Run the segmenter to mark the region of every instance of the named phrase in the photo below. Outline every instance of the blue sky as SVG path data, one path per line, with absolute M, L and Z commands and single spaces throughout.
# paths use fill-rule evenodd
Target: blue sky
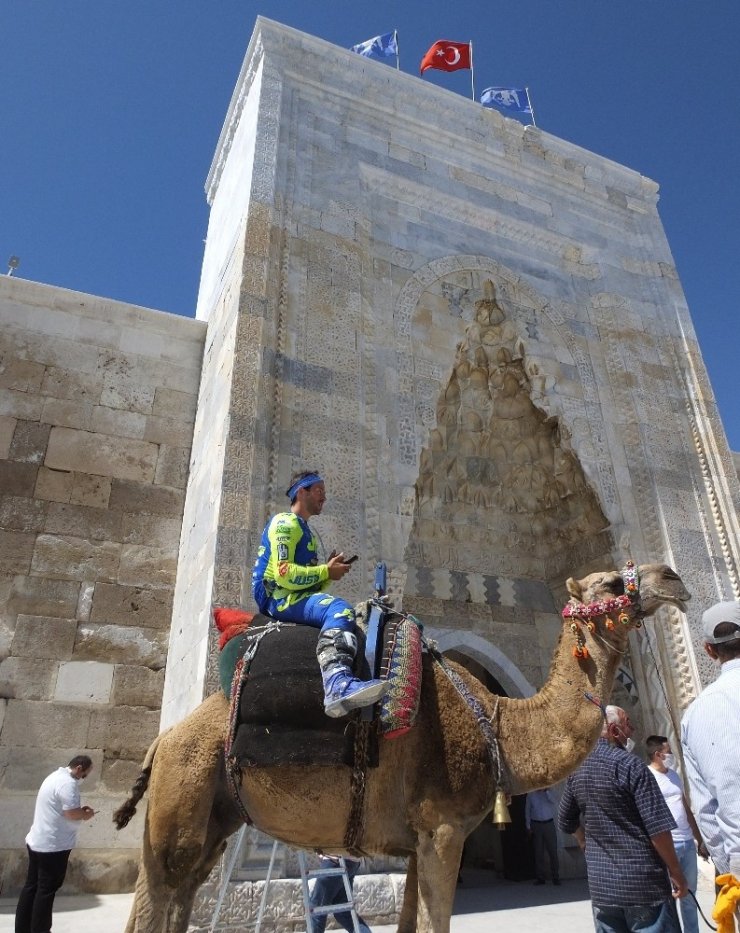
M 539 127 L 643 173 L 661 184 L 660 210 L 732 447 L 740 451 L 740 410 L 735 383 L 740 326 L 736 309 L 740 298 L 740 106 L 739 0 L 518 0 L 507 5 L 468 0 L 349 3 L 345 0 L 266 0 L 258 5 L 240 0 L 195 3 L 191 0 L 63 0 L 5 0 L 0 43 L 0 272 L 11 254 L 21 256 L 20 277 L 189 315 L 194 311 L 207 218 L 203 185 L 256 16 L 260 14 L 346 47 L 396 27 L 399 31 L 402 70 L 416 75 L 422 55 L 435 39 L 473 40 L 477 91 L 489 85 L 529 86 Z M 427 79 L 459 94 L 470 94 L 470 73 L 427 72 Z

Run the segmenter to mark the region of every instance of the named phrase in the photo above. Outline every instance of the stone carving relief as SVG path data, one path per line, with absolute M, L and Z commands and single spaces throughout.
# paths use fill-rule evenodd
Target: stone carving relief
M 453 317 L 470 318 L 456 351 L 451 374 L 439 393 L 427 443 L 420 456 L 414 526 L 410 539 L 418 544 L 411 559 L 430 552 L 429 543 L 439 542 L 441 562 L 436 566 L 487 574 L 508 573 L 540 580 L 552 580 L 587 562 L 590 554 L 609 552 L 608 523 L 557 418 L 537 407 L 532 400 L 541 373 L 537 364 L 526 359 L 525 346 L 514 321 L 508 318 L 497 298 L 495 282 L 486 278 L 473 296 L 453 283 L 441 283 L 439 292 Z M 466 316 L 463 302 L 473 309 Z M 426 398 L 418 399 L 423 409 Z

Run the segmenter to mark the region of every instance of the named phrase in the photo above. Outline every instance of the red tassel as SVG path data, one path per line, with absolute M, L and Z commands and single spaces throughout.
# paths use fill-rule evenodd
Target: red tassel
M 222 633 L 219 639 L 219 649 L 222 650 L 226 643 L 236 636 L 241 634 L 246 630 L 256 614 L 247 612 L 241 609 L 219 607 L 213 609 L 213 615 L 215 624 L 218 630 Z

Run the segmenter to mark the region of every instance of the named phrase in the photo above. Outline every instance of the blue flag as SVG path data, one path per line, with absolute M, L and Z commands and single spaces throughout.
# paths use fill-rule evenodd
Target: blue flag
M 352 46 L 350 50 L 365 57 L 381 59 L 393 57 L 398 55 L 398 50 L 397 33 L 395 31 L 387 34 L 377 36 L 359 44 Z
M 501 108 L 518 113 L 532 115 L 532 110 L 527 88 L 520 88 L 490 87 L 483 91 L 480 98 L 481 104 L 486 107 Z

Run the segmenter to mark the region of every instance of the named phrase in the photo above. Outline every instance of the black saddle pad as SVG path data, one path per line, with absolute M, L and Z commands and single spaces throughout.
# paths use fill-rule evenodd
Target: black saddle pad
M 356 716 L 333 719 L 325 714 L 323 704 L 323 685 L 316 654 L 319 630 L 310 626 L 281 623 L 280 628 L 265 635 L 261 640 L 250 666 L 249 674 L 242 691 L 236 735 L 231 754 L 244 766 L 306 765 L 352 765 Z M 240 637 L 242 647 L 239 656 L 258 633 L 258 625 L 269 620 L 257 617 L 245 635 Z M 358 631 L 359 655 L 364 658 L 364 641 Z

